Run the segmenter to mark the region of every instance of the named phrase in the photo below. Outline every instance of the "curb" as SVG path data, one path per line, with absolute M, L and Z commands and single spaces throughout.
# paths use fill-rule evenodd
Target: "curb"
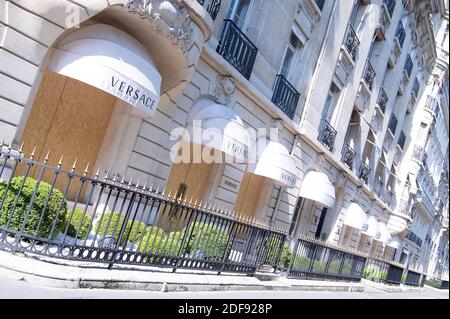
M 18 256 L 0 251 L 0 267 L 2 276 L 8 278 L 21 281 L 40 286 L 69 289 L 103 289 L 126 290 L 136 290 L 169 292 L 229 291 L 303 291 L 356 292 L 364 292 L 364 286 L 359 283 L 327 282 L 323 281 L 300 280 L 281 278 L 277 280 L 263 281 L 253 277 L 238 275 L 192 274 L 143 271 L 139 270 L 84 268 L 57 264 L 26 257 Z
M 380 283 L 376 283 L 369 280 L 363 279 L 362 278 L 361 283 L 362 284 L 369 287 L 384 291 L 389 293 L 404 292 L 423 292 L 425 288 L 417 287 L 410 287 L 402 285 L 398 286 L 392 286 Z

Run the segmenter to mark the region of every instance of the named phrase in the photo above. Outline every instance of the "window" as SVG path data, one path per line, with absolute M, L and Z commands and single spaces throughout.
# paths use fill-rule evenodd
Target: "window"
M 326 120 L 328 123 L 332 124 L 333 116 L 336 104 L 339 97 L 340 90 L 339 89 L 333 81 L 330 88 L 330 89 L 328 93 L 326 101 L 324 107 L 323 114 L 322 118 Z
M 354 3 L 350 20 L 351 25 L 354 26 L 355 26 L 356 20 L 360 6 L 360 1 L 358 0 Z
M 287 79 L 291 81 L 292 76 L 294 73 L 293 71 L 295 67 L 296 62 L 298 61 L 302 46 L 302 44 L 298 36 L 292 31 L 290 37 L 288 45 L 286 51 L 280 73 Z
M 323 208 L 321 212 L 320 218 L 318 223 L 317 228 L 315 235 L 315 238 L 320 238 L 321 236 L 324 223 L 328 208 Z
M 249 10 L 251 2 L 251 0 L 234 0 L 230 8 L 229 18 L 233 20 L 238 27 L 242 30 L 244 28 L 246 20 Z
M 303 207 L 304 202 L 304 198 L 299 198 L 297 204 L 293 217 L 290 227 L 289 231 L 289 235 L 293 235 L 296 227 L 297 221 L 299 220 L 299 216 L 301 211 Z

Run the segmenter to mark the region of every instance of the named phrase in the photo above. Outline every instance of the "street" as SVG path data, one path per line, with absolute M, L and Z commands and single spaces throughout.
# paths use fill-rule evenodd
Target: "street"
M 36 286 L 25 282 L 0 277 L 0 299 L 33 299 L 37 298 L 48 299 L 449 299 L 449 290 L 440 291 L 426 287 L 424 292 L 405 292 L 389 293 L 372 288 L 367 287 L 365 293 L 333 292 L 310 292 L 288 291 L 240 291 L 218 292 L 173 292 L 167 293 L 144 291 L 131 291 L 115 290 L 93 289 L 66 289 Z

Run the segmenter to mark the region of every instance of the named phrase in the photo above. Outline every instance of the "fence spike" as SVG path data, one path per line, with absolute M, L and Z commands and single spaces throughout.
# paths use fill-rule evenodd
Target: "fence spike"
M 59 169 L 62 165 L 63 161 L 63 155 L 61 155 L 60 159 L 57 165 Z
M 208 210 L 211 210 L 212 206 L 211 202 L 209 202 L 208 205 Z
M 84 171 L 84 176 L 88 176 L 87 175 L 89 171 L 89 164 L 88 162 Z
M 44 164 L 48 164 L 47 163 L 49 159 L 50 150 L 49 149 L 44 159 Z M 22 148 L 23 144 L 22 145 L 20 149 L 19 148 L 19 152 L 21 152 L 21 149 Z
M 122 176 L 120 183 L 122 186 L 125 182 L 125 176 Z
M 98 179 L 100 171 L 100 167 L 99 166 L 94 176 L 96 180 L 97 179 Z
M 1 143 L 1 147 L 3 147 L 5 143 L 4 142 L 4 138 L 2 138 Z
M 20 153 L 24 152 L 23 151 L 24 144 L 23 141 L 19 148 L 18 152 Z M 2 145 L 3 147 L 3 142 Z
M 196 197 L 194 204 L 194 206 L 198 207 L 197 204 L 197 199 Z
M 146 191 L 148 181 L 147 183 L 147 180 L 145 180 L 145 182 L 143 186 L 143 190 Z
M 171 199 L 169 198 L 171 198 L 171 194 L 172 190 L 169 190 L 169 194 L 168 192 L 167 198 Z
M 33 160 L 34 159 L 37 147 L 35 146 L 32 151 L 30 155 L 30 159 Z M 11 144 L 10 145 L 11 147 Z
M 8 150 L 11 151 L 12 147 L 12 142 L 11 140 L 8 146 Z
M 79 158 L 76 158 L 72 166 L 72 172 L 75 171 L 78 159 Z
M 130 188 L 132 185 L 133 177 L 131 177 L 129 182 L 128 185 Z
M 140 185 L 139 187 L 140 182 L 140 178 L 138 178 L 137 183 L 135 187 L 138 189 L 139 189 Z

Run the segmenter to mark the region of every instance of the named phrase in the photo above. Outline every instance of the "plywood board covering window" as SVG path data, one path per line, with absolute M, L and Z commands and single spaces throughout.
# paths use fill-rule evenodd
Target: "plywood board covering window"
M 78 81 L 50 72 L 46 72 L 42 80 L 32 109 L 26 124 L 22 138 L 25 153 L 29 154 L 36 145 L 36 160 L 43 161 L 48 151 L 50 151 L 49 164 L 55 167 L 63 154 L 63 161 L 62 168 L 69 170 L 77 159 L 77 172 L 81 173 L 89 162 L 91 167 L 94 165 L 113 111 L 116 98 L 109 94 Z M 75 198 L 79 184 L 74 178 L 68 193 L 67 199 L 71 200 Z M 68 179 L 60 178 L 55 185 L 57 189 L 63 190 Z M 54 175 L 49 172 L 44 175 L 43 180 L 51 184 Z M 37 177 L 40 173 L 34 169 L 30 171 L 30 176 Z M 21 174 L 24 170 L 18 170 L 17 175 Z

